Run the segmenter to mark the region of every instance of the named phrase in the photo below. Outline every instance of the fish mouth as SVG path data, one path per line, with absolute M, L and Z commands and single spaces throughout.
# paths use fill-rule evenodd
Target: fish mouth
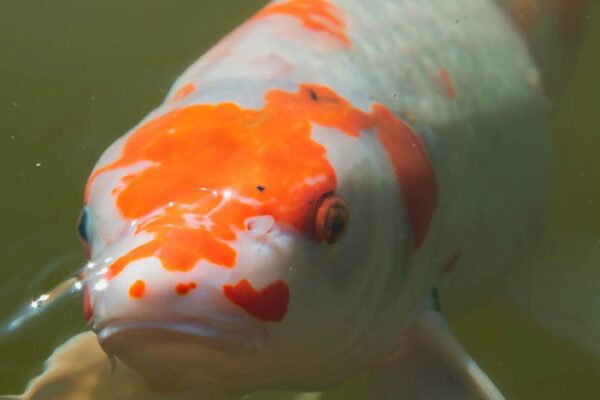
M 120 346 L 129 342 L 135 342 L 137 337 L 151 344 L 186 343 L 193 343 L 199 346 L 226 354 L 233 353 L 254 352 L 258 353 L 266 351 L 267 345 L 267 330 L 256 324 L 235 325 L 207 319 L 179 319 L 177 320 L 110 320 L 96 325 L 92 328 L 96 333 L 100 344 L 107 353 L 118 355 Z
M 262 359 L 267 353 L 267 331 L 258 324 L 246 324 L 238 326 L 211 320 L 197 319 L 185 319 L 181 320 L 130 320 L 108 321 L 94 327 L 100 345 L 111 360 L 115 357 L 128 366 L 141 373 L 151 390 L 164 393 L 191 389 L 199 384 L 206 385 L 215 385 L 237 379 L 236 370 L 239 360 Z

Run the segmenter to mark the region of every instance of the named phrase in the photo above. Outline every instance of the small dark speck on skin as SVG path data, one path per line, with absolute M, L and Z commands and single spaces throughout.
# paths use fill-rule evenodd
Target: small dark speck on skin
M 257 185 L 257 189 L 259 192 L 263 192 L 265 189 L 265 187 L 261 185 L 259 185 L 258 187 Z
M 310 89 L 309 92 L 309 93 L 311 100 L 316 101 L 318 100 L 318 97 L 314 90 Z

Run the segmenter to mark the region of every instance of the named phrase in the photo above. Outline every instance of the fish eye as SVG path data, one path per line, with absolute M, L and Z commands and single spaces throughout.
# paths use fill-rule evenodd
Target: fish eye
M 77 231 L 79 238 L 85 246 L 89 245 L 90 238 L 89 229 L 89 213 L 87 207 L 83 207 L 79 215 L 77 226 Z
M 349 225 L 350 213 L 345 201 L 340 197 L 332 193 L 327 193 L 321 198 L 316 214 L 314 228 L 315 240 L 319 243 L 333 244 L 340 240 L 346 231 Z

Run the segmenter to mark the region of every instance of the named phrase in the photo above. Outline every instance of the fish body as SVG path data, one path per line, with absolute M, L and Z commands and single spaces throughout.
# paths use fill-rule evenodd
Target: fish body
M 104 348 L 154 381 L 171 375 L 183 389 L 203 383 L 253 389 L 256 384 L 296 390 L 320 390 L 369 366 L 378 357 L 391 351 L 404 330 L 428 307 L 437 272 L 457 256 L 455 268 L 473 268 L 460 282 L 461 290 L 480 290 L 514 259 L 514 248 L 529 235 L 525 224 L 544 199 L 524 193 L 539 180 L 544 152 L 540 90 L 530 82 L 537 71 L 524 42 L 494 2 L 376 2 L 298 0 L 271 4 L 211 50 L 179 78 L 164 104 L 106 151 L 88 182 L 86 205 L 91 223 L 91 261 L 109 257 L 108 270 L 90 284 L 91 324 Z M 346 202 L 352 220 L 344 237 L 333 245 L 317 242 L 314 236 L 314 219 L 322 198 L 331 192 Z M 195 333 L 211 337 L 194 351 L 184 336 Z M 236 341 L 232 354 L 210 351 L 222 348 L 222 341 Z M 381 33 L 380 26 L 396 27 Z
M 142 374 L 152 388 L 163 392 L 244 393 L 265 389 L 319 392 L 361 371 L 373 369 L 373 399 L 414 398 L 416 392 L 433 399 L 450 392 L 458 398 L 503 398 L 453 337 L 434 307 L 433 288 L 440 286 L 442 306 L 454 313 L 491 292 L 498 280 L 540 234 L 549 156 L 540 71 L 526 42 L 500 4 L 492 1 L 286 0 L 271 3 L 210 50 L 178 78 L 164 102 L 102 155 L 87 183 L 82 231 L 91 255 L 86 272 L 85 316 L 105 352 Z M 410 364 L 420 379 L 406 379 Z

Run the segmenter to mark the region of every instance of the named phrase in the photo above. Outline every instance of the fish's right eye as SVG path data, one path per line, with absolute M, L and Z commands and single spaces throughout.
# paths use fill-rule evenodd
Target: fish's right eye
M 80 239 L 85 246 L 89 246 L 90 239 L 89 214 L 87 207 L 84 207 L 80 213 L 77 225 L 77 232 Z

